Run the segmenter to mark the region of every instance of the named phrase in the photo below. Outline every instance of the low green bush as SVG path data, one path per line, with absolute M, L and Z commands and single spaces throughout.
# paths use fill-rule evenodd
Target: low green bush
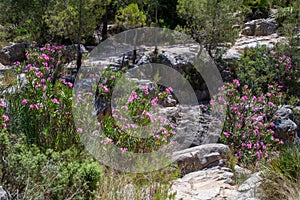
M 96 162 L 80 153 L 77 149 L 71 148 L 62 152 L 58 152 L 48 148 L 44 153 L 36 146 L 29 146 L 20 139 L 13 141 L 9 138 L 12 137 L 5 130 L 0 133 L 1 160 L 0 163 L 0 183 L 9 193 L 12 200 L 17 197 L 23 199 L 76 199 L 93 199 L 101 176 L 103 176 L 103 171 L 101 166 Z
M 237 78 L 242 85 L 247 84 L 251 88 L 255 95 L 262 93 L 266 93 L 268 90 L 268 84 L 278 84 L 283 86 L 282 91 L 292 95 L 295 91 L 295 87 L 299 87 L 299 83 L 297 83 L 299 72 L 298 65 L 298 58 L 290 52 L 289 55 L 285 55 L 287 48 L 285 51 L 278 49 L 273 50 L 269 49 L 265 46 L 257 48 L 252 48 L 246 51 L 244 56 L 243 54 L 240 61 L 236 62 L 235 69 L 235 73 Z

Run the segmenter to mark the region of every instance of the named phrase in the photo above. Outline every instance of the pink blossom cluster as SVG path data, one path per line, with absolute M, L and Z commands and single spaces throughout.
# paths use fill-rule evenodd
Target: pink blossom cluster
M 269 85 L 269 89 L 267 93 L 256 96 L 253 95 L 248 85 L 242 86 L 236 78 L 232 83 L 227 83 L 220 89 L 220 93 L 217 97 L 218 103 L 225 105 L 227 108 L 227 112 L 226 119 L 222 136 L 222 141 L 231 146 L 231 147 L 241 163 L 247 163 L 262 159 L 268 159 L 270 155 L 276 155 L 279 147 L 285 143 L 283 141 L 275 137 L 275 133 L 274 131 L 276 116 L 273 115 L 277 109 L 276 102 L 277 100 L 282 98 L 282 93 L 280 92 L 281 86 L 277 85 Z M 211 106 L 215 106 L 215 100 L 213 100 Z M 223 93 L 226 93 L 225 98 L 224 97 Z

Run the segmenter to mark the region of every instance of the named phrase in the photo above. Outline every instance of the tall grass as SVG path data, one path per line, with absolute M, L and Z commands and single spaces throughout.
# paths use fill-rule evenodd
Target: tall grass
M 300 149 L 300 145 L 292 145 L 281 151 L 279 157 L 275 158 L 269 162 L 265 164 L 264 168 L 263 176 L 266 180 L 266 184 L 262 184 L 263 190 L 266 196 L 266 199 L 271 200 L 299 200 L 300 198 Z

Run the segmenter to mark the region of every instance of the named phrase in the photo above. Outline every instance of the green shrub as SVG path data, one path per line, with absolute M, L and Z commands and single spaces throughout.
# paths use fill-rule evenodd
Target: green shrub
M 255 94 L 266 93 L 268 90 L 268 84 L 272 84 L 275 83 L 283 86 L 283 91 L 293 94 L 294 88 L 298 83 L 296 82 L 298 78 L 297 74 L 300 72 L 296 69 L 297 60 L 293 59 L 289 56 L 282 53 L 280 49 L 269 50 L 266 46 L 263 46 L 258 48 L 252 48 L 246 51 L 246 54 L 242 56 L 240 61 L 237 62 L 235 69 L 235 73 L 237 78 L 241 83 L 242 85 L 247 84 L 252 90 Z
M 80 153 L 77 149 L 71 148 L 68 150 L 61 152 L 57 152 L 51 149 L 46 150 L 44 153 L 36 146 L 29 146 L 21 140 L 15 141 L 14 142 L 9 139 L 12 135 L 7 134 L 7 132 L 1 132 L 0 139 L 1 154 L 2 158 L 0 164 L 0 176 L 1 180 L 0 184 L 4 186 L 7 191 L 11 194 L 14 199 L 17 195 L 23 199 L 65 199 L 69 198 L 76 199 L 93 199 L 94 194 L 101 176 L 103 175 L 103 171 L 100 165 L 96 162 Z
M 244 5 L 248 6 L 252 10 L 252 14 L 251 18 L 255 19 L 260 18 L 267 18 L 269 14 L 270 8 L 270 1 L 268 0 L 245 0 L 243 1 Z

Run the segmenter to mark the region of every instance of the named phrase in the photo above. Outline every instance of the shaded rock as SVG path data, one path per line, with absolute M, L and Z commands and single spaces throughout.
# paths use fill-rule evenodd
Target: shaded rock
M 0 52 L 0 63 L 2 63 L 4 65 L 13 65 L 14 62 L 19 61 L 23 61 L 25 58 L 25 44 L 19 43 L 17 43 L 3 48 Z
M 71 45 L 65 46 L 65 50 L 68 51 L 75 53 L 73 54 L 77 53 L 78 44 L 73 44 L 75 45 Z M 88 53 L 88 52 L 84 45 L 80 44 L 80 49 L 82 53 Z
M 8 200 L 8 196 L 6 192 L 3 188 L 4 187 L 0 186 L 0 200 Z
M 221 144 L 206 144 L 202 145 L 183 150 L 174 152 L 173 155 L 173 159 L 172 157 L 173 163 L 179 164 L 178 165 L 183 175 L 192 172 L 200 170 L 205 168 L 212 164 L 217 164 L 219 160 L 228 158 L 227 157 L 227 153 L 229 152 L 229 147 L 225 145 Z
M 253 20 L 249 22 L 245 23 L 244 28 L 241 32 L 242 35 L 249 36 L 267 36 L 272 34 L 276 32 L 277 26 L 275 19 L 267 18 L 269 19 L 261 19 Z
M 251 36 L 253 36 L 255 31 L 255 23 L 256 22 L 253 21 L 245 23 L 244 28 L 241 32 L 242 35 Z
M 278 109 L 275 114 L 278 118 L 275 122 L 275 135 L 284 141 L 291 140 L 289 139 L 293 138 L 297 129 L 297 125 L 293 120 L 292 122 L 293 114 L 293 109 L 291 106 L 285 105 Z
M 209 115 L 201 112 L 200 111 L 198 106 L 187 106 L 177 105 L 176 107 L 172 107 L 160 108 L 159 113 L 160 116 L 165 116 L 171 123 L 175 127 L 174 130 L 176 132 L 176 136 L 175 141 L 180 144 L 182 148 L 176 150 L 182 150 L 191 147 L 198 146 L 202 144 L 217 143 L 220 137 L 220 131 L 218 127 L 215 123 L 216 119 Z
M 277 26 L 275 19 L 263 19 L 261 20 L 257 22 L 256 21 L 256 25 L 254 33 L 255 36 L 265 36 L 270 35 L 276 32 Z
M 175 106 L 177 102 L 176 99 L 173 98 L 172 95 L 168 95 L 167 98 L 166 97 L 163 101 L 163 106 L 166 107 L 171 107 Z

